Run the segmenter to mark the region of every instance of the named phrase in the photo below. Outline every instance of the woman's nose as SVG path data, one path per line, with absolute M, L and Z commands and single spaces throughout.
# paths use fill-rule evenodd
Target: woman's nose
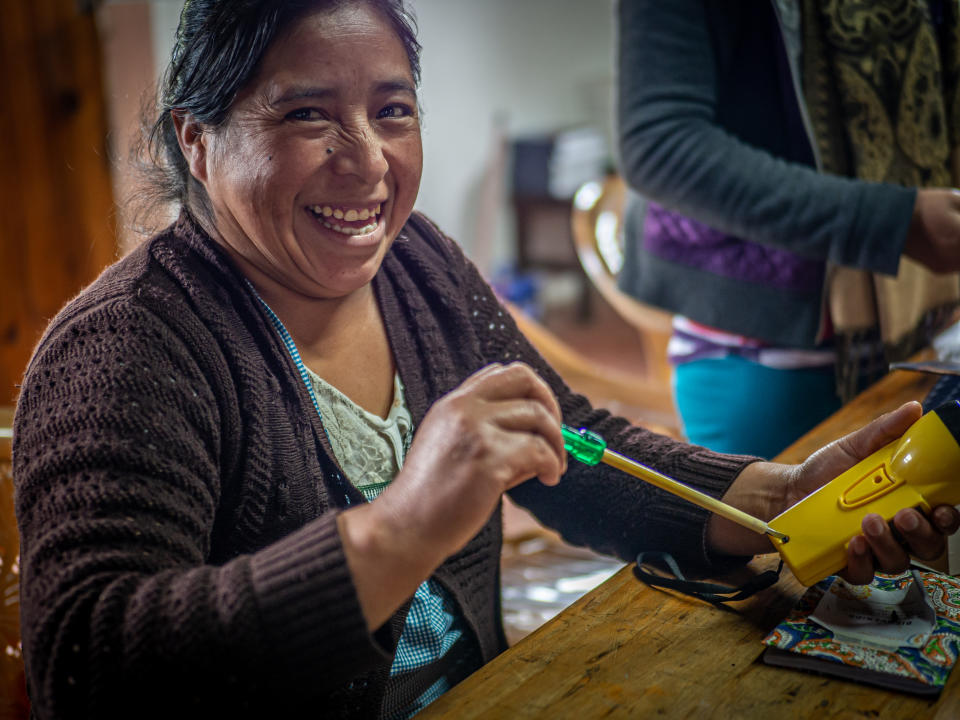
M 372 128 L 367 127 L 353 132 L 343 137 L 337 142 L 333 142 L 327 152 L 332 149 L 329 161 L 335 173 L 345 175 L 353 175 L 370 184 L 375 183 L 382 179 L 388 170 L 388 165 L 384 152 L 383 141 Z

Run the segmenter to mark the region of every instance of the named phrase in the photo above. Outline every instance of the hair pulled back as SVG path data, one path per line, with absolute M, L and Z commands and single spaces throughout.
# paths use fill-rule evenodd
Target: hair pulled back
M 416 22 L 402 0 L 185 0 L 169 65 L 161 81 L 155 119 L 146 119 L 139 153 L 154 188 L 154 203 L 187 205 L 190 199 L 197 200 L 201 207 L 189 207 L 192 211 L 208 214 L 206 195 L 190 174 L 188 166 L 179 146 L 171 111 L 187 111 L 198 121 L 212 128 L 219 127 L 226 120 L 235 97 L 253 77 L 263 57 L 273 42 L 290 26 L 311 11 L 337 8 L 356 3 L 363 3 L 380 12 L 390 24 L 405 49 L 415 84 L 420 82 L 420 45 L 416 37 Z

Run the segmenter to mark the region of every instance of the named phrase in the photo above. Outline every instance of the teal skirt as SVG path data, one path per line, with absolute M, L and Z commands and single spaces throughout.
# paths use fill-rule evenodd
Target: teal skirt
M 674 396 L 687 439 L 692 443 L 723 453 L 755 455 L 770 459 L 840 407 L 832 367 L 777 369 L 758 364 L 737 356 L 719 359 L 702 359 L 676 365 L 674 376 Z

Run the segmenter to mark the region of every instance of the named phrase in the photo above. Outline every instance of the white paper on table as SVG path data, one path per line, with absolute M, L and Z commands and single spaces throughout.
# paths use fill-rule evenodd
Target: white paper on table
M 882 590 L 875 584 L 860 586 L 850 585 L 837 577 L 811 614 L 809 618 L 832 632 L 837 641 L 851 644 L 870 645 L 886 648 L 909 647 L 922 648 L 936 625 L 936 614 L 928 599 L 922 581 L 915 571 L 906 574 L 897 590 Z

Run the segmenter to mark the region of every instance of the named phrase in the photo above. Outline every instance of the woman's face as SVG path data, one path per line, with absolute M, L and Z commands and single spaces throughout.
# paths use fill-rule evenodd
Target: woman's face
M 311 298 L 340 298 L 368 285 L 413 208 L 422 171 L 422 151 L 415 85 L 404 47 L 385 19 L 364 4 L 359 4 L 307 15 L 273 43 L 253 80 L 238 95 L 224 126 L 201 136 L 206 149 L 206 178 L 201 178 L 211 202 L 218 238 L 241 262 L 258 285 L 269 284 Z

